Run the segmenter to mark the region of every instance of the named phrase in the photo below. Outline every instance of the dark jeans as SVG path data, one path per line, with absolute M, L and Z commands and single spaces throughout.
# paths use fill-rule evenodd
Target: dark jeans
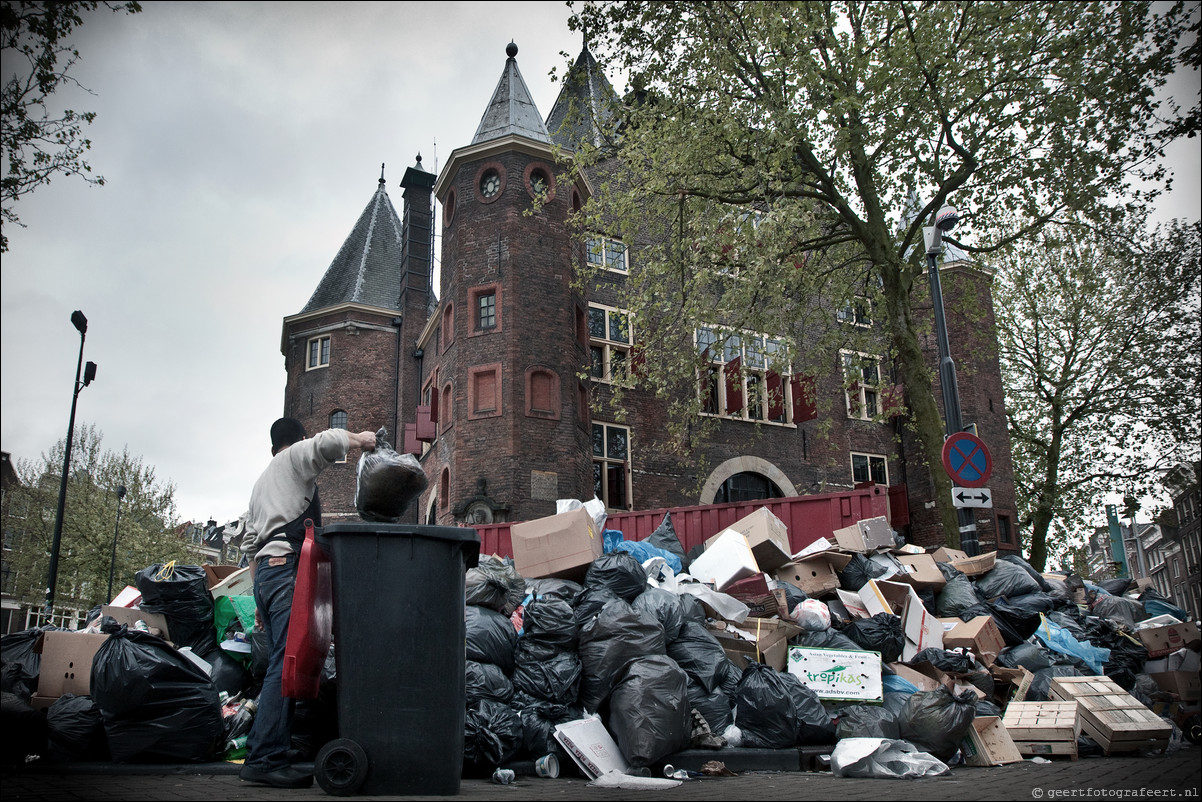
M 272 771 L 288 766 L 286 754 L 290 748 L 292 724 L 295 700 L 282 697 L 282 675 L 293 595 L 298 566 L 298 554 L 286 556 L 284 565 L 271 566 L 270 562 L 279 558 L 263 558 L 256 566 L 254 584 L 254 596 L 270 646 L 269 660 L 251 730 L 248 736 L 246 764 L 265 771 Z

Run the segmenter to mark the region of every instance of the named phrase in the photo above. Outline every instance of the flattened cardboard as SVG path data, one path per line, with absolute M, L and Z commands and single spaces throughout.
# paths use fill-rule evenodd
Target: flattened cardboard
M 946 585 L 946 580 L 932 556 L 924 554 L 894 554 L 895 559 L 907 569 L 905 573 L 898 574 L 895 579 L 917 587 L 937 588 Z
M 901 617 L 906 640 L 902 654 L 903 660 L 908 660 L 925 648 L 943 648 L 943 628 L 939 620 L 925 609 L 920 598 L 911 586 L 901 583 L 876 580 L 870 581 L 858 592 L 869 614 L 890 613 Z
M 965 559 L 952 561 L 952 566 L 963 573 L 968 576 L 978 576 L 986 573 L 994 567 L 996 560 L 996 550 L 976 557 L 969 557 Z
M 883 688 L 881 676 L 881 658 L 879 652 L 824 649 L 790 646 L 788 650 L 788 671 L 795 676 L 821 699 L 834 700 L 852 700 L 864 702 L 880 702 L 883 698 Z
M 512 524 L 511 541 L 513 549 L 515 568 L 521 576 L 529 578 L 553 577 L 582 580 L 589 566 L 603 551 L 602 535 L 598 532 L 592 516 L 583 507 L 532 521 Z
M 1202 699 L 1202 689 L 1198 672 L 1178 671 L 1170 671 L 1150 674 L 1152 678 L 1162 690 L 1176 694 L 1182 702 L 1194 702 Z
M 872 518 L 861 520 L 850 526 L 835 530 L 832 535 L 840 548 L 849 551 L 866 553 L 885 548 L 893 548 L 895 544 L 892 531 L 884 515 Z
M 92 662 L 97 651 L 109 636 L 105 634 L 60 631 L 44 631 L 32 649 L 41 655 L 37 693 L 39 697 L 56 698 L 68 693 L 84 696 L 90 695 L 90 682 Z
M 740 670 L 744 670 L 750 660 L 768 665 L 778 671 L 784 671 L 787 663 L 788 640 L 801 632 L 801 628 L 792 623 L 781 620 L 748 617 L 743 623 L 719 622 L 716 627 L 707 627 L 723 647 L 727 655 Z
M 992 665 L 1005 647 L 1005 643 L 996 623 L 991 616 L 984 615 L 976 617 L 970 621 L 964 622 L 957 619 L 953 628 L 943 633 L 943 647 L 947 649 L 966 648 L 974 654 L 984 666 Z
M 623 773 L 629 770 L 629 765 L 611 736 L 599 718 L 590 717 L 555 725 L 554 736 L 590 780 L 612 771 Z
M 921 691 L 932 691 L 937 690 L 942 686 L 939 681 L 906 665 L 899 663 L 892 663 L 888 665 L 897 675 L 914 685 Z
M 791 548 L 787 526 L 767 508 L 761 508 L 730 525 L 726 529 L 706 541 L 706 550 L 712 547 L 725 531 L 733 530 L 743 535 L 755 558 L 760 571 L 770 572 L 784 565 L 790 561 Z
M 169 641 L 170 635 L 166 617 L 161 614 L 147 612 L 142 610 L 106 605 L 101 608 L 101 616 L 111 616 L 120 624 L 124 624 L 132 630 L 138 620 L 144 621 L 151 633 Z

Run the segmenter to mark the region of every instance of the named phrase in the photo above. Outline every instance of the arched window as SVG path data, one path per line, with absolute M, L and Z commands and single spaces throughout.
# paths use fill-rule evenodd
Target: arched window
M 783 494 L 774 482 L 760 474 L 752 472 L 744 472 L 733 475 L 722 484 L 713 503 L 724 503 L 784 497 Z
M 348 416 L 346 412 L 342 410 L 336 410 L 330 414 L 329 421 L 329 428 L 334 429 L 348 429 Z

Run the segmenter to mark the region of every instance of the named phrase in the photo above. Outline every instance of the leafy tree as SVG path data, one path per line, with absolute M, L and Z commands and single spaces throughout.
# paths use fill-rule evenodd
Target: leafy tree
M 922 227 L 949 201 L 962 210 L 961 225 L 973 238 L 958 245 L 971 254 L 989 253 L 1069 215 L 1109 221 L 1147 203 L 1154 193 L 1133 188 L 1135 178 L 1165 179 L 1156 161 L 1180 110 L 1153 97 L 1177 63 L 1178 44 L 1198 6 L 1177 4 L 1158 16 L 1147 3 L 615 2 L 589 4 L 572 17 L 572 26 L 585 29 L 601 63 L 626 72 L 635 91 L 598 121 L 609 138 L 579 144 L 574 162 L 598 190 L 580 220 L 587 230 L 615 232 L 641 248 L 628 304 L 645 328 L 678 322 L 678 337 L 717 311 L 727 320 L 753 321 L 757 329 L 796 333 L 799 314 L 819 330 L 857 294 L 872 300 L 907 398 L 908 416 L 931 472 L 948 542 L 959 544 L 948 476 L 939 468 L 944 432 L 915 314 L 927 297 Z M 667 348 L 647 348 L 645 372 L 669 387 L 688 380 L 700 360 L 682 361 Z M 793 358 L 833 361 L 831 356 L 806 336 L 793 338 Z M 727 258 L 738 264 L 739 281 L 720 269 Z M 604 168 L 613 156 L 621 171 Z
M 84 608 L 106 602 L 114 533 L 117 529 L 116 566 L 113 583 L 114 591 L 134 582 L 135 573 L 146 566 L 175 559 L 187 560 L 186 545 L 176 532 L 175 486 L 157 479 L 155 470 L 124 448 L 120 453 L 101 449 L 102 435 L 94 426 L 79 426 L 75 432 L 62 531 L 56 605 L 61 606 L 73 602 Z M 13 595 L 39 605 L 44 599 L 65 444 L 64 438 L 37 460 L 17 460 L 15 466 L 20 483 L 5 491 L 3 528 L 7 550 L 5 556 Z M 118 530 L 117 521 L 117 486 L 126 487 Z
M 82 13 L 95 10 L 100 2 L 39 2 L 6 0 L 0 7 L 0 42 L 3 59 L 3 82 L 0 97 L 0 142 L 5 169 L 0 181 L 2 223 L 21 224 L 14 205 L 23 196 L 46 184 L 57 174 L 82 176 L 89 184 L 104 185 L 104 177 L 91 175 L 91 167 L 83 157 L 92 144 L 83 134 L 83 127 L 94 120 L 95 112 L 59 111 L 49 99 L 63 84 L 70 84 L 91 93 L 68 73 L 81 56 L 67 41 L 75 28 L 83 24 Z M 140 12 L 139 2 L 105 3 L 111 11 Z M 0 233 L 0 253 L 8 250 L 8 238 Z
M 999 261 L 995 297 L 1006 323 L 998 335 L 1014 454 L 1020 525 L 1029 528 L 1030 563 L 1042 569 L 1050 553 L 1063 553 L 1071 544 L 1072 534 L 1088 531 L 1105 495 L 1119 490 L 1129 496 L 1158 492 L 1166 468 L 1198 457 L 1202 422 L 1202 287 L 1199 259 L 1202 248 L 1202 224 L 1176 222 L 1145 235 L 1107 236 L 1082 227 L 1048 226 L 1038 242 L 1011 248 Z

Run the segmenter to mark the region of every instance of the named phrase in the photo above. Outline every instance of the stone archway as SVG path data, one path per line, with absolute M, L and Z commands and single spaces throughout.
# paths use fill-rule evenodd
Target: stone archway
M 723 484 L 733 476 L 742 473 L 756 473 L 764 476 L 773 482 L 786 497 L 798 495 L 796 488 L 784 473 L 773 464 L 759 457 L 751 456 L 742 456 L 727 460 L 715 468 L 708 477 L 699 495 L 699 504 L 712 504 Z

